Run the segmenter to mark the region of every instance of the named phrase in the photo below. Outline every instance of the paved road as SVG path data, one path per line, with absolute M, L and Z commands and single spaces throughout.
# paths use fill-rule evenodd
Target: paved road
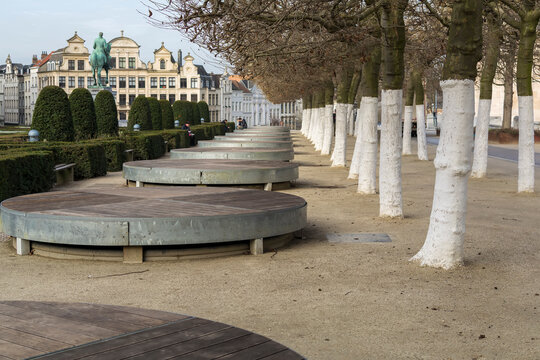
M 500 159 L 514 162 L 518 163 L 518 150 L 516 149 L 503 148 L 498 146 L 488 145 L 488 156 L 491 157 Z M 428 144 L 438 145 L 439 141 L 439 137 L 428 137 L 427 140 Z M 536 152 L 535 155 L 535 166 L 540 167 L 540 153 Z

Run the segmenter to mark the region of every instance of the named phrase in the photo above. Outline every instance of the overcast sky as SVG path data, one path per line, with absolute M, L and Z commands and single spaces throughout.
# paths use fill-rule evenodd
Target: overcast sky
M 161 46 L 163 40 L 167 49 L 173 52 L 175 59 L 178 49 L 182 49 L 184 57 L 189 51 L 195 58 L 195 63 L 203 65 L 208 72 L 220 73 L 224 70 L 224 65 L 207 52 L 196 45 L 191 43 L 178 31 L 159 29 L 147 23 L 144 17 L 139 12 L 148 13 L 147 8 L 138 0 L 91 0 L 87 1 L 69 0 L 19 0 L 17 1 L 2 1 L 1 27 L 2 37 L 0 44 L 0 63 L 3 64 L 9 53 L 13 62 L 26 64 L 30 64 L 33 53 L 39 56 L 43 50 L 49 52 L 67 46 L 67 40 L 77 31 L 78 35 L 86 41 L 85 45 L 90 51 L 94 40 L 101 30 L 104 34 L 104 38 L 108 41 L 115 37 L 120 36 L 120 31 L 124 29 L 124 36 L 130 37 L 140 45 L 140 56 L 145 63 L 153 59 L 153 51 Z

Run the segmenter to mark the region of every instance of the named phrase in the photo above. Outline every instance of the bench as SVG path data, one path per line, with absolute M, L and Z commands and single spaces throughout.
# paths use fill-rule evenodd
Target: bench
M 74 169 L 75 163 L 71 163 L 69 164 L 59 164 L 55 165 L 54 170 L 56 174 L 56 181 L 55 185 L 62 185 L 74 181 Z
M 124 151 L 125 155 L 126 162 L 134 161 L 134 150 L 132 149 L 128 149 Z

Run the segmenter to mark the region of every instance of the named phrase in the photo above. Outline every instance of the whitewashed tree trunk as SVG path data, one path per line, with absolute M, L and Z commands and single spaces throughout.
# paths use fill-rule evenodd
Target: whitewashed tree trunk
M 485 177 L 487 172 L 488 144 L 488 137 L 490 114 L 492 99 L 480 99 L 479 101 L 474 146 L 474 152 L 471 176 L 473 178 L 481 178 Z
M 314 136 L 315 130 L 317 126 L 318 116 L 318 108 L 313 108 L 312 110 L 310 124 L 310 129 L 308 138 L 313 145 L 314 140 Z
M 356 139 L 352 158 L 348 178 L 350 179 L 354 179 L 358 178 L 360 164 L 362 140 L 362 132 L 361 128 L 362 128 L 363 117 L 362 113 L 365 106 L 361 101 L 360 107 L 357 112 L 356 129 L 360 128 L 356 135 Z
M 380 157 L 379 182 L 380 200 L 380 217 L 403 217 L 402 203 L 401 170 L 401 158 L 402 142 L 401 134 L 402 90 L 383 90 L 381 101 L 381 134 Z
M 334 167 L 341 166 L 346 167 L 346 152 L 347 130 L 347 104 L 339 103 L 338 102 L 336 110 L 336 121 L 335 142 L 333 154 L 333 161 L 332 166 Z
M 423 265 L 448 269 L 463 263 L 463 251 L 465 228 L 465 220 L 467 205 L 467 192 L 468 176 L 471 170 L 473 139 L 474 101 L 474 82 L 470 80 L 448 80 L 440 82 L 443 92 L 443 112 L 447 121 L 441 129 L 441 135 L 434 163 L 436 170 L 436 174 L 433 203 L 429 227 L 425 243 L 421 249 L 411 260 L 419 262 Z
M 358 136 L 361 128 L 362 127 L 361 122 L 361 102 L 359 107 L 356 112 L 356 116 L 357 122 L 356 120 L 354 134 L 356 136 Z
M 314 138 L 314 142 L 315 150 L 317 151 L 321 151 L 322 147 L 323 138 L 324 130 L 324 126 L 325 108 L 320 108 L 319 106 L 318 110 L 318 114 L 317 125 L 315 131 Z
M 402 155 L 412 155 L 411 144 L 411 132 L 412 126 L 413 110 L 413 106 L 405 106 L 404 111 L 403 135 L 403 144 Z
M 324 133 L 323 144 L 321 152 L 322 155 L 330 155 L 333 137 L 334 128 L 333 130 L 333 105 L 325 105 L 325 116 Z
M 353 109 L 354 105 L 352 104 L 347 104 L 347 131 L 348 135 L 353 135 L 354 133 L 354 122 Z
M 361 103 L 364 108 L 362 112 L 361 125 L 360 131 L 363 133 L 357 136 L 362 138 L 361 145 L 358 178 L 358 185 L 357 192 L 363 194 L 376 194 L 376 179 L 377 157 L 377 134 L 378 112 L 378 97 L 363 97 Z
M 303 119 L 302 126 L 302 134 L 307 137 L 309 133 L 309 129 L 311 116 L 311 109 L 306 109 L 305 112 Z M 305 125 L 304 127 L 304 123 L 305 121 Z
M 419 160 L 423 160 L 428 161 L 427 145 L 426 134 L 425 119 L 425 115 L 424 104 L 419 104 L 421 105 L 416 105 L 417 129 L 417 146 L 418 156 Z
M 533 96 L 518 96 L 519 108 L 519 143 L 518 166 L 518 192 L 534 192 L 535 181 L 534 140 L 534 109 Z

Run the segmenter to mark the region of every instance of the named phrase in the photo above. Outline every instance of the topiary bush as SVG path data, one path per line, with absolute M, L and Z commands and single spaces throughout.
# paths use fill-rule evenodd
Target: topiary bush
M 204 101 L 199 101 L 197 104 L 199 111 L 200 116 L 202 119 L 203 117 L 205 122 L 210 122 L 210 117 L 209 108 L 208 104 Z
M 193 120 L 193 108 L 190 102 L 181 100 L 176 100 L 173 105 L 173 110 L 174 120 L 179 120 L 181 126 L 187 123 L 192 124 Z
M 129 130 L 133 130 L 133 126 L 136 124 L 140 124 L 140 130 L 152 130 L 152 122 L 151 118 L 150 107 L 147 99 L 144 95 L 140 95 L 136 97 L 131 106 L 128 119 L 128 124 L 127 126 Z
M 107 172 L 114 172 L 122 170 L 122 166 L 126 159 L 125 151 L 126 149 L 126 144 L 124 141 L 117 139 L 94 139 L 87 142 L 103 146 L 105 152 L 105 156 L 107 161 Z
M 75 88 L 69 96 L 69 101 L 76 141 L 91 139 L 96 137 L 97 131 L 96 115 L 95 113 L 94 102 L 91 94 L 87 89 L 81 88 Z
M 40 192 L 44 192 L 50 190 L 53 186 L 55 181 L 54 166 L 54 157 L 51 151 L 45 151 L 21 149 L 14 149 L 12 150 L 4 150 L 0 155 L 0 201 L 11 197 Z
M 57 86 L 47 86 L 41 90 L 36 101 L 32 121 L 32 128 L 38 130 L 40 134 L 40 140 L 55 141 L 74 141 L 74 129 L 69 100 L 64 90 Z
M 169 101 L 163 99 L 159 101 L 161 107 L 162 121 L 162 129 L 173 129 L 174 127 L 174 119 L 173 110 L 171 105 Z
M 148 103 L 149 104 L 151 117 L 152 127 L 153 130 L 161 130 L 163 129 L 162 122 L 162 114 L 161 105 L 157 99 L 152 97 L 147 97 Z
M 114 97 L 109 91 L 103 90 L 96 95 L 94 104 L 96 117 L 97 133 L 98 136 L 118 136 L 118 120 L 117 109 Z
M 149 160 L 159 158 L 165 154 L 165 144 L 162 136 L 153 132 L 142 133 L 138 132 L 124 132 L 124 138 L 127 148 L 134 150 L 134 156 L 135 160 Z
M 191 104 L 190 102 L 192 109 L 192 124 L 195 125 L 200 125 L 201 123 L 201 118 L 199 110 L 198 103 L 192 102 Z

